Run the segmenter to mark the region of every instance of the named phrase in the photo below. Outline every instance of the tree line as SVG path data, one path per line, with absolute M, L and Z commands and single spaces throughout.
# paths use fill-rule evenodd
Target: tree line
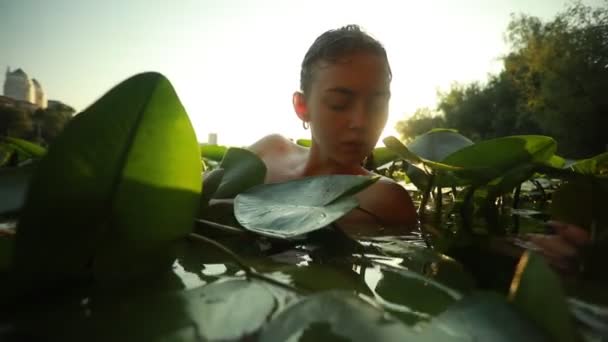
M 72 107 L 63 104 L 43 109 L 41 108 L 34 110 L 23 107 L 18 107 L 10 105 L 0 105 L 0 137 L 5 136 L 20 138 L 32 141 L 42 145 L 48 145 L 57 137 L 67 123 L 73 116 L 75 111 Z
M 485 83 L 453 84 L 448 92 L 438 92 L 438 103 L 436 108 L 418 108 L 410 118 L 398 122 L 396 128 L 404 140 L 408 141 L 433 128 L 445 127 L 455 129 L 475 141 L 509 135 L 524 134 L 540 134 L 552 136 L 558 141 L 558 153 L 571 158 L 583 158 L 605 152 L 608 147 L 608 135 L 605 131 L 608 127 L 608 0 L 597 7 L 583 5 L 579 2 L 572 3 L 547 23 L 536 17 L 522 14 L 512 16 L 505 35 L 510 51 L 502 58 L 503 71 L 490 77 Z

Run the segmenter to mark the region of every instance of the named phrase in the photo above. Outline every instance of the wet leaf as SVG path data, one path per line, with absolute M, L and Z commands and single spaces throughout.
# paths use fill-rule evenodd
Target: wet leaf
M 552 269 L 546 263 L 541 256 L 527 250 L 522 256 L 517 266 L 515 275 L 511 284 L 509 298 L 513 305 L 549 334 L 554 341 L 578 341 L 580 337 L 575 329 L 569 310 L 567 301 L 559 279 Z
M 255 154 L 249 150 L 238 148 L 229 148 L 224 156 L 218 168 L 224 169 L 224 173 L 220 184 L 212 198 L 222 199 L 233 198 L 240 193 L 252 187 L 263 183 L 266 175 L 266 167 L 263 161 Z
M 279 341 L 303 341 L 307 340 L 324 341 L 403 341 L 415 335 L 408 327 L 389 315 L 348 292 L 329 291 L 310 296 L 293 305 L 284 311 L 280 315 L 265 326 L 259 338 L 262 342 Z
M 494 341 L 498 342 L 523 341 L 550 341 L 544 333 L 524 316 L 518 313 L 516 309 L 507 303 L 503 297 L 497 294 L 480 292 L 466 297 L 452 306 L 428 323 L 421 323 L 416 327 L 416 331 L 422 331 L 414 340 L 419 341 Z
M 262 235 L 279 238 L 291 238 L 317 230 L 324 227 L 340 218 L 359 205 L 357 200 L 350 196 L 362 190 L 376 181 L 377 177 L 342 175 L 330 175 L 310 177 L 282 183 L 266 184 L 255 187 L 248 191 L 237 196 L 235 200 L 235 215 L 240 224 L 247 229 Z

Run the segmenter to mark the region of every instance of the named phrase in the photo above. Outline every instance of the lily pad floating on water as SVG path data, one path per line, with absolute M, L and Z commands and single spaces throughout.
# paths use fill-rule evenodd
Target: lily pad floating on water
M 362 190 L 377 181 L 378 177 L 347 175 L 325 175 L 311 177 L 280 183 L 259 185 L 237 196 L 235 200 L 235 215 L 239 223 L 247 229 L 259 234 L 277 238 L 287 239 L 299 236 L 322 228 L 337 220 L 358 206 L 358 202 L 352 195 Z
M 406 341 L 410 338 L 415 337 L 415 332 L 388 314 L 350 293 L 342 291 L 329 291 L 310 296 L 288 308 L 263 328 L 259 341 L 265 342 L 280 341 L 366 341 Z

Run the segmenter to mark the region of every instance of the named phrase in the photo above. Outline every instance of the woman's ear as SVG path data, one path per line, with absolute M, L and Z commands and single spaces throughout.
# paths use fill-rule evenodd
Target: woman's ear
M 298 91 L 293 93 L 292 100 L 294 110 L 299 118 L 303 121 L 305 122 L 309 122 L 310 120 L 308 114 L 308 110 L 305 97 L 303 93 Z

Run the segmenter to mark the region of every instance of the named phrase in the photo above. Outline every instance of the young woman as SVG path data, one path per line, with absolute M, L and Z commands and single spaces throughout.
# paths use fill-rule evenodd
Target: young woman
M 331 174 L 372 175 L 361 164 L 375 146 L 386 123 L 390 96 L 391 71 L 386 52 L 382 45 L 354 24 L 334 30 L 327 31 L 317 38 L 304 57 L 301 70 L 300 91 L 293 93 L 293 108 L 306 129 L 310 127 L 312 144 L 311 148 L 304 148 L 279 135 L 271 135 L 263 138 L 250 147 L 267 165 L 266 183 L 280 182 L 310 176 Z M 357 195 L 362 210 L 355 210 L 337 222 L 338 226 L 348 231 L 374 232 L 381 228 L 396 228 L 406 231 L 417 223 L 416 213 L 410 197 L 405 189 L 388 178 L 381 179 Z M 551 221 L 550 225 L 556 230 L 556 235 L 536 235 L 530 237 L 531 242 L 537 245 L 553 265 L 559 268 L 568 268 L 570 259 L 578 253 L 578 249 L 589 241 L 589 236 L 582 228 L 564 223 Z
M 301 76 L 301 89 L 293 94 L 293 108 L 305 128 L 310 128 L 312 144 L 310 148 L 304 148 L 279 135 L 272 135 L 265 137 L 250 147 L 267 165 L 266 183 L 280 182 L 309 176 L 335 174 L 358 175 L 373 175 L 361 165 L 374 148 L 387 121 L 390 94 L 391 71 L 386 52 L 382 45 L 354 24 L 335 30 L 327 31 L 317 38 L 308 51 L 302 63 Z M 388 178 L 381 179 L 357 195 L 362 210 L 355 210 L 338 222 L 338 226 L 348 229 L 399 228 L 410 229 L 418 221 L 411 198 L 405 189 Z

